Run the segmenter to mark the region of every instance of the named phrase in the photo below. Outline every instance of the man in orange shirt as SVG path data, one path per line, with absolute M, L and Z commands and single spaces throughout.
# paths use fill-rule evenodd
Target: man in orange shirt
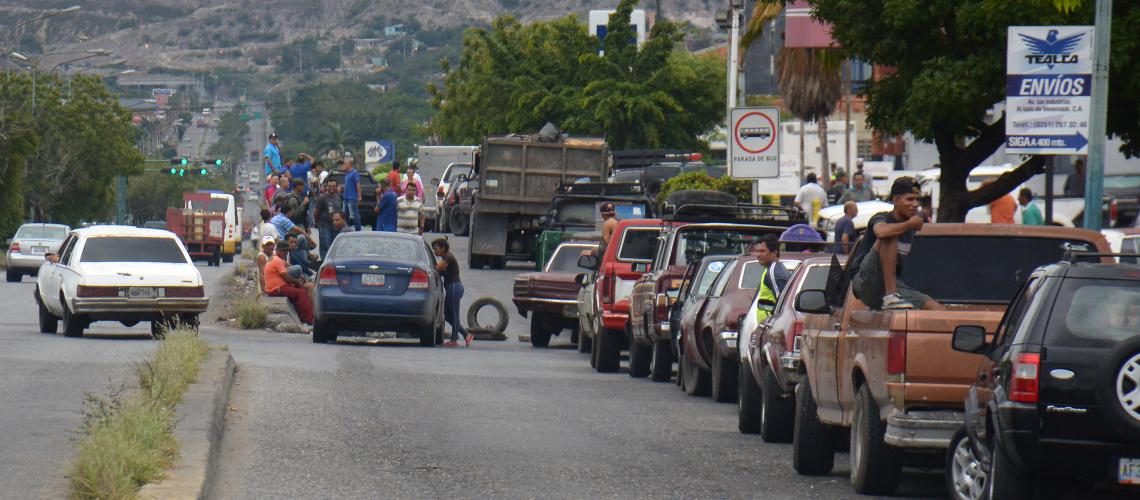
M 401 177 L 399 161 L 394 159 L 393 161 L 391 169 L 387 176 L 388 184 L 389 188 L 393 189 L 398 197 L 402 195 L 400 185 Z
M 264 278 L 266 293 L 271 296 L 283 296 L 288 298 L 296 310 L 301 321 L 307 325 L 313 325 L 313 308 L 308 289 L 303 282 L 292 276 L 288 273 L 285 259 L 289 251 L 287 245 L 276 245 L 276 255 L 265 266 Z
M 991 219 L 991 223 L 1000 224 L 1015 224 L 1015 215 L 1017 208 L 1017 202 L 1012 195 L 1007 193 L 989 204 Z M 992 178 L 991 180 L 984 181 L 983 185 L 987 185 L 993 182 Z

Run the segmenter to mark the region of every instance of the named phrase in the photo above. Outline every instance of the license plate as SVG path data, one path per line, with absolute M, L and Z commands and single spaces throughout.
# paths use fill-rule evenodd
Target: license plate
M 130 287 L 128 291 L 128 298 L 133 299 L 152 299 L 155 297 L 156 293 L 154 288 L 146 287 Z
M 385 274 L 362 274 L 362 284 L 366 286 L 385 286 Z
M 1136 458 L 1121 458 L 1119 461 L 1119 469 L 1118 480 L 1120 484 L 1135 485 L 1140 485 L 1140 459 Z
M 47 253 L 48 249 L 48 247 L 44 246 L 32 246 L 31 249 L 33 254 L 41 255 Z

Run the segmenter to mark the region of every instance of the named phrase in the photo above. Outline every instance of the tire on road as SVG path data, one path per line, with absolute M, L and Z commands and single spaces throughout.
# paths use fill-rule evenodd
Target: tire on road
M 977 484 L 979 480 L 985 481 L 985 474 L 982 464 L 973 451 L 966 429 L 963 425 L 955 434 L 947 451 L 944 465 L 946 485 L 950 498 L 954 500 L 980 500 L 985 497 L 986 484 Z
M 993 455 L 989 472 L 987 488 L 988 492 L 987 498 L 994 499 L 1032 498 L 1035 487 L 1035 476 L 1017 470 L 1013 464 L 1000 441 L 992 445 Z
M 682 352 L 680 356 L 681 360 L 683 381 L 683 388 L 688 395 L 693 396 L 708 396 L 710 392 L 710 375 L 708 371 L 701 368 L 693 361 L 689 357 L 686 353 Z
M 886 422 L 880 418 L 880 412 L 868 385 L 864 384 L 857 390 L 849 453 L 851 481 L 857 493 L 867 495 L 887 495 L 893 493 L 900 479 L 902 458 L 900 449 L 885 443 Z
M 579 326 L 579 331 L 577 339 L 577 351 L 580 353 L 591 353 L 592 349 L 592 338 L 586 335 Z
M 431 324 L 420 328 L 419 335 L 419 345 L 422 347 L 436 347 L 436 335 L 437 327 L 434 322 Z
M 457 236 L 467 236 L 470 228 L 470 218 L 458 210 L 454 209 L 450 211 L 449 216 L 448 225 L 452 233 Z
M 11 269 L 6 269 L 6 282 L 20 282 L 22 278 L 23 274 L 19 271 Z
M 799 474 L 812 476 L 829 474 L 834 467 L 835 443 L 835 430 L 825 425 L 818 419 L 817 406 L 812 395 L 809 381 L 806 377 L 796 388 L 795 394 L 796 402 L 796 414 L 793 438 L 793 467 Z
M 714 350 L 712 354 L 712 369 L 711 374 L 712 396 L 715 401 L 725 403 L 732 403 L 736 402 L 737 390 L 735 385 L 738 378 L 738 363 L 733 359 L 729 359 L 722 356 Z
M 671 346 L 669 342 L 656 342 L 653 347 L 653 358 L 650 379 L 656 382 L 670 382 L 673 372 L 673 355 Z
M 35 296 L 38 308 L 38 312 L 39 328 L 41 333 L 56 334 L 58 330 L 59 318 L 56 317 L 49 312 L 43 303 L 37 290 Z
M 791 443 L 793 439 L 795 412 L 795 406 L 794 399 L 781 398 L 781 390 L 770 367 L 762 364 L 764 376 L 760 412 L 760 433 L 763 440 L 770 443 Z
M 84 331 L 86 327 L 86 321 L 83 317 L 75 315 L 71 313 L 67 304 L 62 295 L 60 298 L 62 304 L 63 314 L 63 328 L 65 337 L 82 337 Z
M 617 372 L 620 368 L 620 356 L 621 348 L 619 339 L 621 332 L 617 330 L 601 329 L 595 339 L 596 353 L 595 368 L 598 373 L 610 373 Z
M 762 396 L 760 388 L 750 370 L 742 365 L 738 371 L 738 430 L 744 434 L 755 434 L 761 431 L 760 421 L 761 401 Z
M 544 314 L 534 311 L 530 321 L 530 338 L 532 346 L 538 348 L 543 348 L 548 347 L 552 334 L 552 327 Z
M 507 327 L 509 320 L 509 316 L 506 309 L 501 301 L 491 297 L 483 297 L 473 302 L 469 307 L 466 318 L 469 329 L 476 330 L 489 330 L 478 322 L 478 312 L 484 307 L 490 305 L 498 312 L 498 320 L 493 328 L 489 329 L 495 334 L 501 334 Z
M 627 337 L 629 346 L 629 376 L 633 378 L 644 378 L 650 375 L 653 352 L 653 346 L 649 346 L 643 345 L 635 341 L 632 337 L 632 333 L 627 333 Z

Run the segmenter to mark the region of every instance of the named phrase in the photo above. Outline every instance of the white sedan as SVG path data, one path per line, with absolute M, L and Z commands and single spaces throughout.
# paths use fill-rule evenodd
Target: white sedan
M 39 325 L 42 333 L 56 333 L 61 318 L 65 336 L 79 337 L 90 323 L 96 321 L 118 321 L 129 328 L 142 321 L 150 321 L 152 336 L 161 339 L 170 325 L 181 323 L 197 328 L 198 315 L 206 311 L 208 304 L 201 275 L 190 259 L 181 241 L 170 231 L 122 226 L 93 226 L 71 231 L 60 247 L 59 254 L 50 254 L 38 275 L 35 297 L 39 311 Z

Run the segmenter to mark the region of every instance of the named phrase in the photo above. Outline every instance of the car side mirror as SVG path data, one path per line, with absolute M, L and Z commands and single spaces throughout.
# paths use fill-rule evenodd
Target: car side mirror
M 982 354 L 986 352 L 988 348 L 985 329 L 983 327 L 975 325 L 960 325 L 955 328 L 952 339 L 952 348 L 957 351 L 978 354 Z
M 827 301 L 825 292 L 821 290 L 806 290 L 797 295 L 794 306 L 796 311 L 811 314 L 830 314 L 831 308 Z
M 631 271 L 637 273 L 643 274 L 649 272 L 650 266 L 648 263 L 638 262 L 631 265 Z
M 585 273 L 578 273 L 575 277 L 575 282 L 579 284 L 582 287 L 587 287 L 589 280 L 589 274 Z
M 595 255 L 581 255 L 578 261 L 578 266 L 584 269 L 596 270 L 599 264 L 598 259 Z

